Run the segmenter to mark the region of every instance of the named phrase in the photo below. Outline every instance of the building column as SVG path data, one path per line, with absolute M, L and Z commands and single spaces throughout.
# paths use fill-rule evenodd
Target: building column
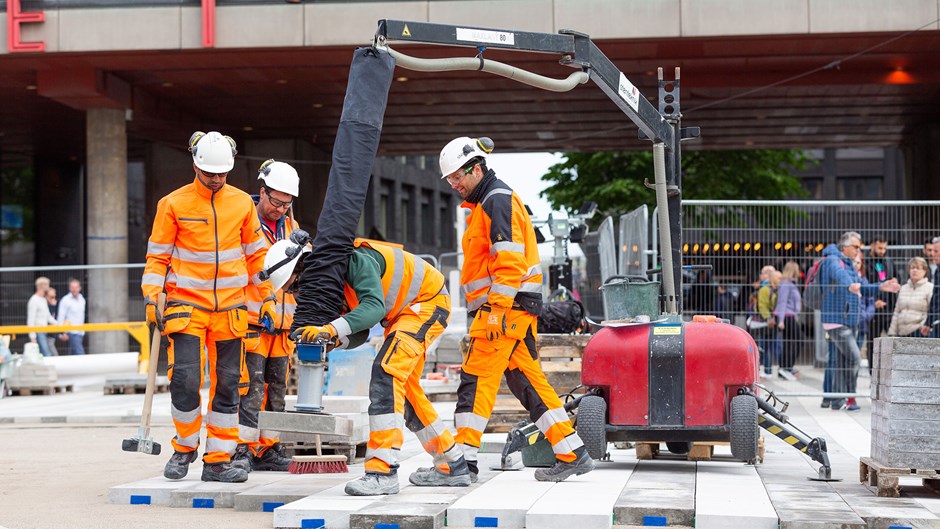
M 87 171 L 87 243 L 87 264 L 109 264 L 126 265 L 128 261 L 127 157 L 126 125 L 124 109 L 95 108 L 86 110 Z M 110 269 L 89 270 L 86 293 L 87 305 L 86 321 L 96 323 L 128 321 L 128 269 L 122 267 Z M 124 332 L 91 332 L 89 336 L 89 353 L 105 353 L 124 352 L 129 350 L 128 334 Z

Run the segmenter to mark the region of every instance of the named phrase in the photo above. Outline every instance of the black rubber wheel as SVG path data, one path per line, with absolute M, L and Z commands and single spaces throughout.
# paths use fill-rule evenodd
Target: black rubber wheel
M 759 429 L 758 422 L 758 407 L 755 398 L 749 395 L 738 395 L 732 398 L 730 415 L 731 429 L 731 435 L 730 446 L 733 458 L 748 462 L 756 460 L 758 452 Z
M 606 423 L 606 414 L 607 408 L 606 401 L 601 397 L 593 395 L 583 397 L 579 404 L 576 417 L 576 430 L 591 458 L 597 460 L 605 459 L 607 452 Z
M 683 455 L 688 453 L 691 447 L 691 443 L 687 442 L 667 442 L 666 444 L 667 448 L 671 453 L 679 455 Z

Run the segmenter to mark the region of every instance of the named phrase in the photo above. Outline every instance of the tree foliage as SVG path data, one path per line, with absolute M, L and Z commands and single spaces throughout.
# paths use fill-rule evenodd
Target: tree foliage
M 798 179 L 791 173 L 807 168 L 811 161 L 803 150 L 749 150 L 745 151 L 690 151 L 682 154 L 682 199 L 766 200 L 802 197 L 806 194 Z M 609 214 L 615 218 L 644 204 L 655 206 L 655 191 L 644 186 L 644 179 L 654 182 L 651 150 L 626 152 L 566 153 L 564 161 L 551 167 L 542 180 L 552 183 L 541 193 L 555 209 L 565 209 L 570 212 L 577 210 L 585 200 L 598 203 L 600 215 L 594 218 L 597 223 Z

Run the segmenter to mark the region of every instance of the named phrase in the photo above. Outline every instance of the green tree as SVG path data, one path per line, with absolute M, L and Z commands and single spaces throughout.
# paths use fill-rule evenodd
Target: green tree
M 684 199 L 710 199 L 763 200 L 802 197 L 806 194 L 798 179 L 791 173 L 807 168 L 811 161 L 803 150 L 749 150 L 745 151 L 689 151 L 682 154 L 682 191 Z M 648 150 L 625 152 L 572 153 L 565 154 L 565 160 L 551 167 L 542 180 L 552 184 L 541 193 L 555 209 L 577 210 L 585 200 L 597 202 L 601 214 L 594 218 L 595 224 L 610 214 L 615 218 L 644 204 L 655 207 L 655 191 L 644 186 L 644 179 L 654 181 L 652 153 Z

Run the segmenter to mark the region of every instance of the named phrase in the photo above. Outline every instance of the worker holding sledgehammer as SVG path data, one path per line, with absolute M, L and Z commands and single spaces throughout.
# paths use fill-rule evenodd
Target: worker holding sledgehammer
M 226 184 L 227 175 L 233 167 L 236 148 L 234 140 L 217 132 L 195 132 L 189 142 L 195 174 L 193 181 L 159 200 L 148 247 L 141 287 L 147 304 L 147 321 L 156 325 L 169 340 L 168 356 L 172 418 L 177 432 L 171 443 L 175 450 L 164 470 L 164 476 L 170 479 L 182 479 L 197 456 L 202 420 L 200 390 L 208 362 L 210 382 L 202 481 L 241 482 L 247 479 L 248 473 L 230 462 L 238 442 L 238 412 L 241 374 L 244 362 L 244 338 L 248 328 L 246 286 L 252 280 L 261 294 L 260 323 L 272 330 L 275 316 L 275 300 L 270 283 L 259 279 L 267 249 L 254 203 L 248 194 Z M 168 302 L 162 315 L 158 309 L 157 297 L 165 288 Z

